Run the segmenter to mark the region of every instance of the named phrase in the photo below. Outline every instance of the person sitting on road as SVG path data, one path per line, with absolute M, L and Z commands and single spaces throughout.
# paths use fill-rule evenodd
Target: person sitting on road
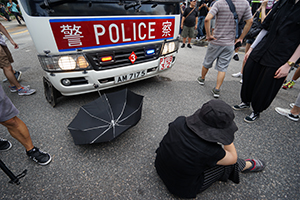
M 206 103 L 192 115 L 188 117 L 181 116 L 169 124 L 169 130 L 160 143 L 156 153 L 155 167 L 158 174 L 170 192 L 175 195 L 182 198 L 195 198 L 198 193 L 202 192 L 212 185 L 215 181 L 224 181 L 231 180 L 235 183 L 239 183 L 239 172 L 257 172 L 262 171 L 265 167 L 264 162 L 258 159 L 249 159 L 243 160 L 237 157 L 237 153 L 233 142 L 234 138 L 234 134 L 238 129 L 234 121 L 234 114 L 232 108 L 222 100 L 211 100 Z
M 21 75 L 21 72 L 18 72 L 14 71 L 11 65 L 14 61 L 10 52 L 5 42 L 4 38 L 0 35 L 0 68 L 2 68 L 6 77 L 11 85 L 9 87 L 11 92 L 18 92 L 18 95 L 30 95 L 35 93 L 37 91 L 34 89 L 30 89 L 30 86 L 22 86 L 18 81 Z M 4 26 L 0 23 L 0 32 L 2 32 L 16 49 L 18 48 L 18 44 L 15 43 Z
M 0 124 L 4 125 L 7 129 L 11 135 L 13 137 L 16 139 L 25 147 L 27 156 L 28 156 L 34 161 L 41 165 L 46 165 L 51 162 L 51 158 L 50 154 L 41 151 L 36 147 L 33 144 L 27 127 L 25 123 L 20 119 L 17 116 L 19 112 L 8 97 L 6 95 L 3 90 L 2 86 L 0 84 Z M 0 152 L 9 150 L 12 146 L 12 145 L 8 140 L 0 138 Z

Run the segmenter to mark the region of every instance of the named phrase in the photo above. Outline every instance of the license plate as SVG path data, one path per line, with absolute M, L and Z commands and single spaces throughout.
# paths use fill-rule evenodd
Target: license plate
M 170 68 L 172 63 L 173 57 L 174 56 L 166 56 L 168 57 L 160 58 L 160 64 L 159 69 L 160 71 Z
M 146 75 L 146 70 L 144 70 L 142 71 L 136 72 L 120 76 L 116 77 L 115 78 L 115 83 L 118 83 L 128 81 L 142 77 Z

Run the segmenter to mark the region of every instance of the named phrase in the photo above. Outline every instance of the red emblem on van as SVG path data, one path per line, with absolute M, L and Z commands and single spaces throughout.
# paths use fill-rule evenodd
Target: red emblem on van
M 133 52 L 132 52 L 129 57 L 128 57 L 132 64 L 134 64 L 135 60 L 136 62 L 137 57 L 135 53 Z

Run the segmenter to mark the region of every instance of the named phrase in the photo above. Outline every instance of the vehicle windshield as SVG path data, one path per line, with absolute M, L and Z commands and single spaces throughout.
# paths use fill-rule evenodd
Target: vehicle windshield
M 179 1 L 173 0 L 168 0 L 144 1 L 140 0 L 138 1 L 116 0 L 109 1 L 99 0 L 20 0 L 21 3 L 26 13 L 31 16 L 49 16 L 53 17 L 68 16 L 105 16 L 128 15 L 168 15 L 179 14 Z

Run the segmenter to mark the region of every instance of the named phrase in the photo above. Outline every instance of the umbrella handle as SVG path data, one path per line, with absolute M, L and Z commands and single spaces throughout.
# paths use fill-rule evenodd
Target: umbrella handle
M 97 88 L 97 93 L 98 91 L 100 98 L 102 96 L 100 92 L 99 85 L 95 83 L 93 84 L 95 85 L 93 85 L 96 90 Z

